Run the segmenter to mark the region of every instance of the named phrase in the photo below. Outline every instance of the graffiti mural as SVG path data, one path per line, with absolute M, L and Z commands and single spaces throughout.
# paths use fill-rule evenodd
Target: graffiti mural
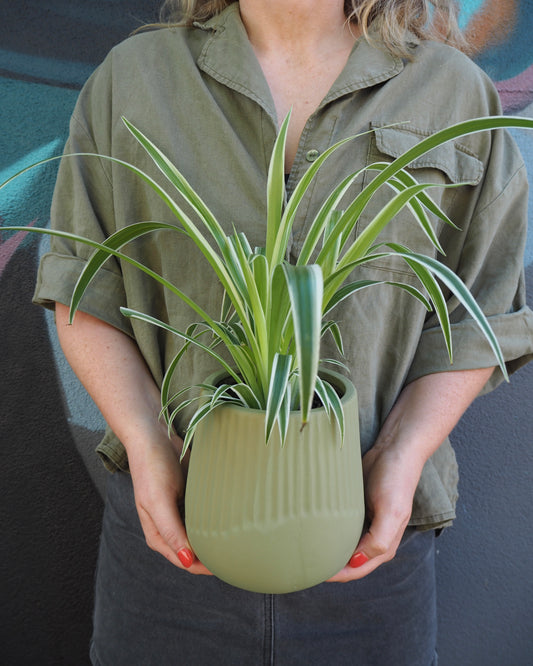
M 1 329 L 0 380 L 3 384 L 0 405 L 0 441 L 4 455 L 0 478 L 6 500 L 2 521 L 11 537 L 2 555 L 8 598 L 0 622 L 0 663 L 87 664 L 86 646 L 90 632 L 91 594 L 105 477 L 92 452 L 103 429 L 102 418 L 63 360 L 54 332 L 53 317 L 30 304 L 38 259 L 46 249 L 46 240 L 39 242 L 30 234 L 6 235 L 1 227 L 10 224 L 46 226 L 57 165 L 53 162 L 24 176 L 2 193 L 0 206 L 0 314 Z M 30 0 L 3 4 L 0 35 L 0 183 L 33 162 L 59 154 L 66 139 L 70 114 L 81 86 L 112 46 L 141 24 L 157 19 L 158 0 Z M 533 0 L 461 0 L 461 27 L 475 48 L 474 58 L 495 82 L 505 113 L 533 116 Z M 501 605 L 522 608 L 514 627 L 514 645 L 497 624 L 487 629 L 505 645 L 510 663 L 521 663 L 520 654 L 533 654 L 533 645 L 526 626 L 527 608 L 508 592 L 508 581 L 494 581 Z M 508 431 L 517 433 L 518 443 L 525 451 L 533 430 L 531 411 L 513 394 L 500 392 L 499 419 L 507 419 Z M 453 634 L 442 638 L 443 664 L 480 663 L 490 666 L 505 663 L 490 655 L 490 644 L 479 661 L 455 651 Z M 533 133 L 513 132 L 526 162 L 533 190 Z M 533 221 L 532 217 L 525 262 L 530 304 L 533 297 Z M 468 517 L 456 527 L 456 541 L 448 548 L 452 559 L 465 545 Z M 533 395 L 533 373 L 528 369 L 519 374 L 520 396 Z M 474 431 L 471 449 L 499 446 Z M 531 499 L 517 482 L 513 502 L 528 507 Z M 481 401 L 480 418 L 488 423 L 495 417 Z M 490 491 L 503 502 L 508 501 L 509 487 Z M 525 463 L 533 465 L 526 452 L 515 473 L 519 479 Z M 508 542 L 500 557 L 512 558 Z M 521 546 L 523 553 L 533 548 L 531 540 Z M 466 456 L 466 470 L 473 462 Z M 468 627 L 470 614 L 462 619 Z
M 463 0 L 460 4 L 462 14 L 461 25 L 470 42 L 475 47 L 477 63 L 493 78 L 501 96 L 505 112 L 516 112 L 524 109 L 533 102 L 533 58 L 531 50 L 531 3 L 515 0 Z

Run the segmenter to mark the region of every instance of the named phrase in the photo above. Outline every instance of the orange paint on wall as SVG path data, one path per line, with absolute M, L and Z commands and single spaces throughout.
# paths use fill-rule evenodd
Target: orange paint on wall
M 517 0 L 487 0 L 482 7 L 471 19 L 465 31 L 465 36 L 475 52 L 479 53 L 485 51 L 488 47 L 496 45 L 506 40 L 509 36 L 515 24 L 517 15 L 518 4 Z

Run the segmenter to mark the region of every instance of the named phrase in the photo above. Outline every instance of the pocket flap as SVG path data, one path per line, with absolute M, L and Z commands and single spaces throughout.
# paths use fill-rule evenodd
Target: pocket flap
M 475 185 L 480 182 L 484 171 L 483 163 L 463 146 L 453 142 L 449 142 L 432 150 L 409 164 L 409 168 L 415 169 L 420 168 L 435 168 L 441 170 L 449 179 L 453 183 L 467 182 Z M 372 123 L 378 151 L 392 158 L 396 158 L 428 136 L 429 132 L 418 131 L 404 127 L 385 127 Z

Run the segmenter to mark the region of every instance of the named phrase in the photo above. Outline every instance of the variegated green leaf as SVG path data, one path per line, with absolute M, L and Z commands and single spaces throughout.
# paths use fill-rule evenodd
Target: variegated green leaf
M 127 317 L 136 319 L 156 326 L 192 343 L 203 350 L 217 361 L 227 371 L 229 376 L 233 377 L 238 383 L 239 377 L 223 358 L 214 352 L 212 348 L 202 344 L 194 337 L 190 336 L 185 333 L 158 319 L 141 312 L 128 308 L 122 307 L 120 309 L 123 315 Z
M 442 282 L 443 282 L 470 314 L 475 322 L 482 332 L 494 353 L 504 377 L 508 382 L 508 376 L 503 355 L 497 339 L 486 317 L 477 302 L 461 279 L 449 268 L 435 259 L 416 253 L 407 253 L 404 258 L 411 264 L 417 265 L 428 270 Z M 451 343 L 451 330 L 450 333 L 450 357 L 452 360 Z M 445 317 L 449 322 L 449 317 L 446 308 L 446 313 Z M 444 332 L 443 322 L 440 320 L 441 326 Z
M 278 423 L 280 436 L 280 440 L 282 447 L 286 441 L 290 418 L 292 397 L 291 383 L 289 380 L 278 415 Z
M 329 313 L 336 305 L 356 292 L 368 287 L 380 285 L 384 285 L 393 286 L 401 289 L 407 292 L 421 302 L 427 310 L 431 310 L 432 308 L 430 303 L 420 290 L 409 284 L 392 281 L 360 280 L 343 285 L 341 288 L 340 287 L 325 307 L 325 314 Z M 390 255 L 394 256 L 395 252 Z
M 253 409 L 262 409 L 262 405 L 260 401 L 248 385 L 243 383 L 231 385 L 231 390 L 235 393 L 243 405 Z
M 278 420 L 281 407 L 286 396 L 293 357 L 286 355 L 276 354 L 273 363 L 266 408 L 265 421 L 265 441 L 268 442 L 274 426 Z
M 256 287 L 263 311 L 266 312 L 269 306 L 270 300 L 270 294 L 269 269 L 267 260 L 265 256 L 261 254 L 253 255 L 251 262 L 251 266 Z
M 183 448 L 180 459 L 182 461 L 189 448 L 195 433 L 196 429 L 201 421 L 219 406 L 218 404 L 213 404 L 210 400 L 200 406 L 191 418 L 185 435 Z
M 225 243 L 225 234 L 222 228 L 214 216 L 205 203 L 177 168 L 165 154 L 137 128 L 125 118 L 122 116 L 122 120 L 128 129 L 148 154 L 158 168 L 173 186 L 178 190 L 185 200 L 195 211 L 220 248 Z
M 338 426 L 341 437 L 341 442 L 344 442 L 345 428 L 345 424 L 344 413 L 342 403 L 334 387 L 327 382 L 324 382 L 329 403 L 330 411 L 334 416 Z
M 296 263 L 298 265 L 304 265 L 310 262 L 312 254 L 316 249 L 321 238 L 335 209 L 357 176 L 361 171 L 357 171 L 346 178 L 336 187 L 323 204 L 312 223 L 307 233 Z
M 316 382 L 315 392 L 319 399 L 329 419 L 331 418 L 331 413 L 330 404 L 326 390 L 325 386 L 327 382 L 325 382 L 318 374 Z
M 331 333 L 337 349 L 341 355 L 344 355 L 344 350 L 341 332 L 338 323 L 335 321 L 328 321 L 322 326 L 321 335 L 322 338 L 327 331 Z
M 278 265 L 273 272 L 271 282 L 271 302 L 270 307 L 267 311 L 268 334 L 269 346 L 269 363 L 271 364 L 276 352 L 287 353 L 287 347 L 285 333 L 290 307 L 290 302 L 289 293 L 286 284 L 286 280 L 282 265 Z
M 275 245 L 279 230 L 283 209 L 285 202 L 285 149 L 286 139 L 291 113 L 289 112 L 283 122 L 275 142 L 270 162 L 267 183 L 267 222 L 266 255 L 270 265 L 277 260 L 273 258 Z
M 317 265 L 295 266 L 285 264 L 283 268 L 286 278 L 291 303 L 300 391 L 302 423 L 307 422 L 312 404 L 319 361 L 323 292 L 322 272 Z
M 161 401 L 163 406 L 168 405 L 169 401 L 171 382 L 176 369 L 180 361 L 183 357 L 192 342 L 186 340 L 183 345 L 169 365 L 165 372 L 161 386 Z M 195 335 L 194 334 L 198 324 L 193 324 L 187 329 L 186 334 L 192 338 L 197 339 L 208 331 L 202 330 L 199 334 Z M 166 416 L 167 412 L 163 408 L 163 415 Z M 169 421 L 165 419 L 168 425 Z

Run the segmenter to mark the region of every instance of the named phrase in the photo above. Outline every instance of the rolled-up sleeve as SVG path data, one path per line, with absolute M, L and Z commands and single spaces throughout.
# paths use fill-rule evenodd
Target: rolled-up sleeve
M 110 125 L 110 79 L 109 68 L 104 65 L 91 78 L 79 98 L 71 120 L 69 136 L 60 165 L 51 210 L 51 227 L 101 242 L 115 231 L 113 192 L 109 165 L 93 154 L 111 155 L 111 143 L 106 133 Z M 40 263 L 33 302 L 53 309 L 55 301 L 68 305 L 78 278 L 93 250 L 90 246 L 61 237 L 51 236 L 50 252 L 44 255 Z M 121 314 L 119 308 L 127 304 L 120 265 L 114 258 L 109 258 L 89 286 L 80 305 L 80 310 L 103 320 L 131 336 L 131 325 Z
M 498 339 L 509 375 L 533 359 L 533 313 L 525 302 L 524 251 L 527 229 L 527 198 L 528 185 L 525 167 L 514 143 L 505 131 L 494 133 L 490 156 L 471 219 L 458 222 L 464 231 L 447 236 L 450 240 L 444 260 L 464 281 L 487 317 L 489 323 Z M 449 295 L 448 304 L 452 331 L 453 361 L 451 367 L 443 335 L 434 314 L 427 318 L 408 377 L 408 382 L 429 373 L 490 367 L 497 364 L 496 357 L 482 331 L 453 295 Z M 491 390 L 503 380 L 503 373 L 497 368 L 484 391 Z

